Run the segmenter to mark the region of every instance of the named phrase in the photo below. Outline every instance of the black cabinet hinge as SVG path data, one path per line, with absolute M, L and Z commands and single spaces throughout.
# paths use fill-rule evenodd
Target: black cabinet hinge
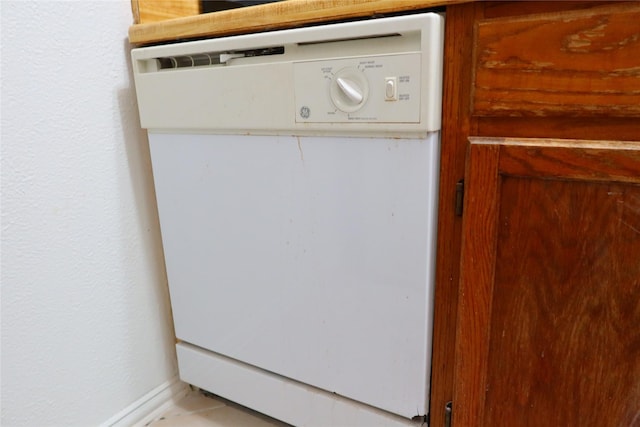
M 464 194 L 464 180 L 461 180 L 456 183 L 455 206 L 455 212 L 456 216 L 462 216 L 463 212 Z
M 447 427 L 451 427 L 452 406 L 452 402 L 450 401 L 445 404 L 444 412 L 445 410 L 444 417 L 444 426 Z

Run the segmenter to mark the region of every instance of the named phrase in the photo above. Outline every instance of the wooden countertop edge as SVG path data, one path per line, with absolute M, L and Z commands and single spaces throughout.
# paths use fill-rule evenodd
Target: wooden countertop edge
M 184 39 L 222 36 L 288 28 L 326 21 L 337 21 L 361 17 L 422 9 L 466 2 L 471 0 L 288 0 L 284 1 L 197 15 L 146 24 L 134 24 L 129 29 L 129 41 L 133 44 L 140 45 Z

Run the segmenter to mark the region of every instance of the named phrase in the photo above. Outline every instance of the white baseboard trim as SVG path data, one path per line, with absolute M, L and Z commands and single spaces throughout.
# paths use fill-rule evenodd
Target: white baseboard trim
M 185 383 L 181 381 L 176 376 L 155 388 L 130 405 L 100 425 L 103 427 L 121 427 L 144 426 L 159 416 L 171 406 L 186 395 L 189 390 L 189 386 Z

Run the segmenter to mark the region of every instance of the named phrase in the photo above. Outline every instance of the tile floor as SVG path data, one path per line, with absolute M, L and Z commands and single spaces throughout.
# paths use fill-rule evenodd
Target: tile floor
M 145 425 L 148 427 L 289 427 L 289 425 L 215 396 L 208 395 L 196 389 L 190 391 L 186 396 L 169 409 L 165 413 Z

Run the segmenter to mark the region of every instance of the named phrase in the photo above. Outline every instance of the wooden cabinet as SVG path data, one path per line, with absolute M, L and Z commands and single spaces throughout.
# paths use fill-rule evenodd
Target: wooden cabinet
M 454 396 L 454 426 L 640 426 L 640 144 L 592 141 L 501 139 L 473 138 L 470 146 L 466 179 L 467 186 L 463 235 Z
M 640 7 L 638 2 L 485 2 L 447 7 L 445 83 L 437 276 L 431 406 L 432 426 L 443 426 L 445 403 L 453 401 L 452 426 L 640 426 L 640 232 L 640 142 L 640 112 Z M 465 203 L 462 217 L 456 215 L 456 190 L 464 180 Z

